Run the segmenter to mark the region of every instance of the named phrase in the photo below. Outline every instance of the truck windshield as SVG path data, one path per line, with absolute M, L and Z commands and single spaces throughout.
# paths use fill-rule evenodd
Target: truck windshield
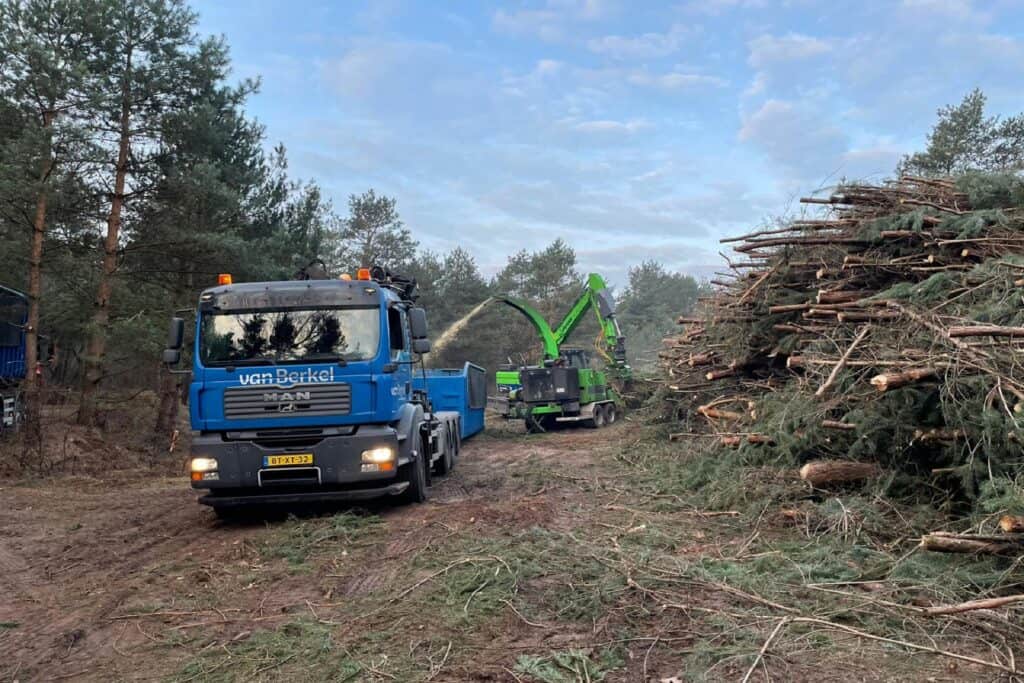
M 201 321 L 200 354 L 204 365 L 249 365 L 299 363 L 336 360 L 353 361 L 370 359 L 377 354 L 380 338 L 380 312 L 378 308 L 317 308 L 306 310 L 266 310 L 224 313 L 204 313 Z

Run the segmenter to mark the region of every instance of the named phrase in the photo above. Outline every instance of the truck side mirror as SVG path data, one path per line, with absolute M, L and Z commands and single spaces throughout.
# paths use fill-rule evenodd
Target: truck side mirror
M 431 348 L 431 344 L 430 340 L 421 338 L 412 340 L 412 350 L 418 354 L 426 354 L 430 352 Z
M 185 322 L 183 318 L 177 317 L 172 317 L 168 332 L 167 343 L 167 347 L 163 352 L 162 359 L 164 363 L 170 366 L 178 364 L 181 359 L 181 352 L 184 342 L 184 330 Z
M 172 317 L 170 323 L 167 341 L 167 349 L 179 350 L 183 347 L 185 322 L 183 318 L 177 317 Z
M 426 340 L 428 335 L 426 313 L 424 309 L 419 307 L 410 308 L 408 315 L 411 335 L 413 340 Z

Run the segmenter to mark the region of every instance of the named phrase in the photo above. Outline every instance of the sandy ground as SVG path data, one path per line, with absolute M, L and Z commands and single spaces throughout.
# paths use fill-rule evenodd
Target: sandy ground
M 5 583 L 0 604 L 0 681 L 61 680 L 213 680 L 670 681 L 707 648 L 720 648 L 703 666 L 702 680 L 740 680 L 775 622 L 751 596 L 667 577 L 661 597 L 634 583 L 629 573 L 651 553 L 688 563 L 753 553 L 750 521 L 728 516 L 699 516 L 681 504 L 651 505 L 613 473 L 617 457 L 637 443 L 640 427 L 623 422 L 603 430 L 575 430 L 532 436 L 497 428 L 467 443 L 453 473 L 435 481 L 427 504 L 398 506 L 389 502 L 225 524 L 197 502 L 184 477 L 136 470 L 97 477 L 83 476 L 0 482 L 0 575 Z M 989 680 L 990 671 L 958 668 L 939 658 L 917 658 L 828 633 L 832 646 L 803 647 L 806 636 L 787 636 L 786 653 L 768 655 L 753 680 Z M 547 678 L 524 673 L 524 655 L 551 661 L 552 653 L 575 653 Z M 597 664 L 609 647 L 619 660 L 601 673 Z
M 598 432 L 582 430 L 527 438 L 508 432 L 467 441 L 455 471 L 443 480 L 435 479 L 430 502 L 420 505 L 373 504 L 369 512 L 384 522 L 365 548 L 339 550 L 336 560 L 318 563 L 313 579 L 281 570 L 255 551 L 268 535 L 293 521 L 273 517 L 241 523 L 221 523 L 207 507 L 198 505 L 184 477 L 151 476 L 140 470 L 103 477 L 63 477 L 36 482 L 4 482 L 0 487 L 0 529 L 0 574 L 6 584 L 0 610 L 0 680 L 59 680 L 163 679 L 195 654 L 197 634 L 227 642 L 258 629 L 276 627 L 299 606 L 306 611 L 333 595 L 372 592 L 399 578 L 409 557 L 439 538 L 522 528 L 538 524 L 567 525 L 565 492 L 556 487 L 536 493 L 522 490 L 523 483 L 509 476 L 510 468 L 527 463 L 557 462 L 559 471 L 583 472 L 592 467 L 591 446 L 606 445 L 618 427 Z M 364 577 L 359 570 L 360 560 L 373 561 L 375 573 Z M 167 634 L 187 636 L 177 648 Z M 267 576 L 247 582 L 236 580 L 246 574 Z M 154 613 L 154 617 L 136 618 L 137 613 Z

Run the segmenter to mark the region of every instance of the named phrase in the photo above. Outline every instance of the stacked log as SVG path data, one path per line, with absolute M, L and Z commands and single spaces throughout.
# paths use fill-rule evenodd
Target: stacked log
M 802 199 L 818 213 L 775 227 L 724 240 L 738 256 L 726 258 L 727 272 L 719 273 L 714 295 L 704 300 L 698 312 L 680 319 L 682 333 L 667 339 L 662 354 L 668 400 L 682 424 L 677 436 L 708 434 L 733 447 L 790 449 L 796 464 L 810 460 L 867 460 L 883 467 L 950 472 L 973 461 L 980 451 L 995 472 L 1019 472 L 1024 401 L 1024 211 L 974 191 L 969 195 L 954 180 L 906 176 L 876 185 L 849 183 L 824 196 Z

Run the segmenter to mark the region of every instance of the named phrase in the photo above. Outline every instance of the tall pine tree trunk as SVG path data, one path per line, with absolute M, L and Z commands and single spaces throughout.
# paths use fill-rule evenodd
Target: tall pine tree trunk
M 158 393 L 159 401 L 156 419 L 154 426 L 154 433 L 157 438 L 167 438 L 169 443 L 174 444 L 174 433 L 178 418 L 182 387 L 178 374 L 173 373 L 170 368 L 161 363 L 159 370 L 159 389 Z M 190 268 L 184 275 L 185 291 L 191 294 L 193 290 L 193 276 Z M 179 269 L 184 264 L 177 262 Z M 175 299 L 180 298 L 176 294 Z
M 178 376 L 170 372 L 169 368 L 161 367 L 159 385 L 159 403 L 154 430 L 158 437 L 172 438 L 179 412 L 180 385 L 178 380 Z
M 30 250 L 27 294 L 28 298 L 28 316 L 26 328 L 25 373 L 25 425 L 31 445 L 37 449 L 41 447 L 41 394 L 40 379 L 35 372 L 40 360 L 38 356 L 39 342 L 40 304 L 42 289 L 42 263 L 47 214 L 49 183 L 54 164 L 51 135 L 54 111 L 45 111 L 42 120 L 46 145 L 45 156 L 41 168 Z
M 97 393 L 103 376 L 103 367 L 110 321 L 110 302 L 116 270 L 122 211 L 125 199 L 125 189 L 130 141 L 130 79 L 126 77 L 123 84 L 123 91 L 118 156 L 115 169 L 115 183 L 108 220 L 100 275 L 94 311 L 89 329 L 89 337 L 85 353 L 81 397 L 78 415 L 78 423 L 84 425 L 94 425 L 96 416 Z M 128 61 L 130 66 L 131 55 L 129 51 Z

